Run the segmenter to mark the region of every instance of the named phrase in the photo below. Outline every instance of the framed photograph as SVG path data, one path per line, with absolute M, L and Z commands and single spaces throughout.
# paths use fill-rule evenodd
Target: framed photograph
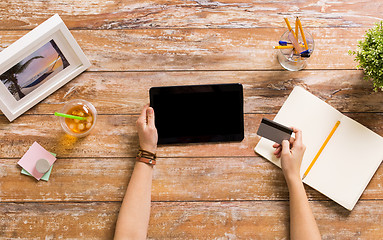
M 10 122 L 38 103 L 55 91 L 87 69 L 91 64 L 77 43 L 60 17 L 56 14 L 41 24 L 24 36 L 5 49 L 0 54 L 0 109 Z

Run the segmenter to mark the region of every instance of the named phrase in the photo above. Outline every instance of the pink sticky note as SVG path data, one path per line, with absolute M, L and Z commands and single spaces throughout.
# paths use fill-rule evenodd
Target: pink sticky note
M 24 155 L 18 162 L 18 164 L 38 180 L 44 175 L 44 173 L 40 173 L 36 170 L 35 165 L 36 167 L 36 162 L 40 159 L 45 159 L 49 162 L 50 166 L 56 161 L 56 158 L 49 152 L 36 142 L 34 142 L 27 152 Z

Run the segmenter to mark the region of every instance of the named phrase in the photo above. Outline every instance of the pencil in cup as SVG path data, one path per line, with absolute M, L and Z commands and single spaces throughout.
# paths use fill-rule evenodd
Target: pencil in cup
M 295 23 L 295 36 L 298 41 L 299 41 L 299 37 L 297 36 L 299 36 L 298 27 L 298 22 L 299 18 L 297 16 Z
M 292 45 L 278 45 L 280 46 L 275 46 L 272 48 L 277 49 L 292 49 L 295 47 Z M 305 47 L 304 46 L 300 44 L 301 47 Z
M 301 23 L 299 17 L 297 17 L 296 20 L 296 22 L 299 27 L 302 37 L 304 44 L 306 50 L 308 50 L 308 46 L 305 36 Z
M 291 32 L 295 39 L 297 40 L 296 36 L 293 29 L 292 28 L 289 22 L 288 18 L 284 18 L 286 24 L 288 28 L 288 31 Z M 293 50 L 296 55 L 298 53 L 294 47 Z

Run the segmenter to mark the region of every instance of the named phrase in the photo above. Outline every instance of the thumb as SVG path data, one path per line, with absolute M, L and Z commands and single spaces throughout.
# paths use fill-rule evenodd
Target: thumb
M 290 154 L 290 145 L 288 140 L 283 140 L 282 143 L 282 155 Z
M 154 116 L 154 112 L 153 108 L 149 107 L 148 109 L 147 107 L 146 113 L 147 117 L 147 121 L 148 125 L 153 126 L 155 126 Z

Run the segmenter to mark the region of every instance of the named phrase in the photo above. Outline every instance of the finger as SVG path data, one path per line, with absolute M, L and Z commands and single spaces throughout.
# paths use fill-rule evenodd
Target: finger
M 278 146 L 274 151 L 275 156 L 280 150 L 280 148 Z
M 294 131 L 297 144 L 302 144 L 302 131 L 300 129 L 294 128 L 293 129 Z
M 149 126 L 155 127 L 155 118 L 154 120 L 155 116 L 154 111 L 152 107 L 148 107 L 146 111 L 147 118 L 147 122 Z
M 282 143 L 282 149 L 281 154 L 283 155 L 290 154 L 290 145 L 289 141 L 285 140 L 283 140 Z
M 146 111 L 149 105 L 148 104 L 144 106 L 138 119 L 137 118 L 137 123 L 144 124 L 146 124 L 147 118 L 146 120 L 147 115 L 146 117 Z
M 282 147 L 278 147 L 274 152 L 275 153 L 273 154 L 277 156 L 281 154 Z
M 292 136 L 289 140 L 290 146 L 292 146 L 294 144 L 295 140 L 294 136 L 293 138 Z
M 147 109 L 149 106 L 149 104 L 146 104 L 143 108 L 140 115 L 140 118 L 146 119 L 146 115 Z
M 279 148 L 278 146 L 278 150 L 276 154 L 275 155 L 278 159 L 279 157 L 280 159 L 282 150 L 282 146 L 281 144 Z
M 276 143 L 274 143 L 273 146 L 275 148 L 277 148 L 281 146 L 280 144 Z

